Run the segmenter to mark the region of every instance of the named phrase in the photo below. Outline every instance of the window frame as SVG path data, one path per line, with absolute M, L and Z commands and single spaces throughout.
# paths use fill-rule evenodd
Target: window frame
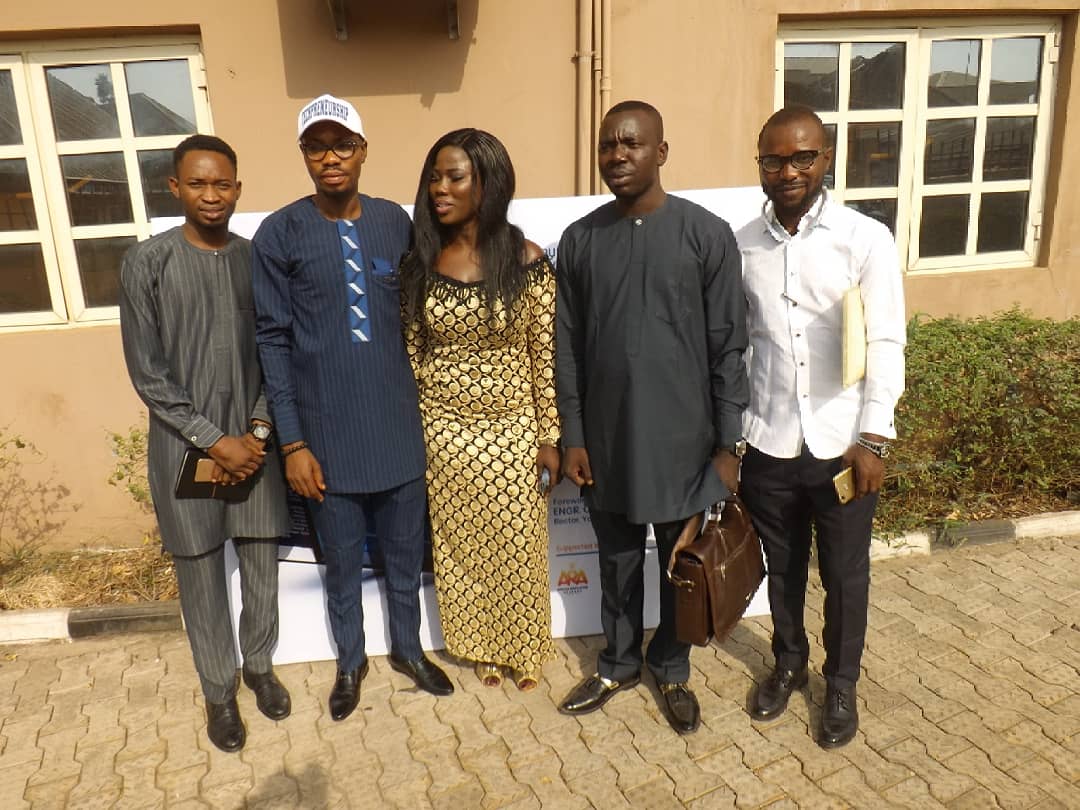
M 0 158 L 17 149 L 25 149 L 49 284 L 52 312 L 0 313 L 0 327 L 96 325 L 119 322 L 119 306 L 87 306 L 74 240 L 92 237 L 133 236 L 140 241 L 151 236 L 138 157 L 140 150 L 171 149 L 187 135 L 136 136 L 130 114 L 125 63 L 186 59 L 195 117 L 195 132 L 213 133 L 202 52 L 198 42 L 190 37 L 142 38 L 125 45 L 112 41 L 49 42 L 0 44 L 0 69 L 11 69 L 24 144 L 20 147 L 0 147 Z M 115 98 L 126 100 L 116 104 L 119 133 L 117 137 L 69 141 L 57 141 L 46 77 L 46 69 L 87 64 L 107 64 Z M 102 152 L 122 153 L 131 201 L 132 221 L 118 224 L 73 226 L 61 166 L 61 157 Z M 1 231 L 0 244 L 12 244 Z M 13 232 L 25 237 L 29 232 Z
M 15 145 L 0 145 L 0 159 L 23 159 L 26 163 L 37 226 L 36 230 L 0 231 L 0 246 L 27 244 L 40 244 L 50 298 L 51 310 L 32 312 L 0 312 L 0 327 L 45 325 L 64 322 L 67 317 L 60 271 L 53 239 L 53 234 L 43 175 L 33 125 L 33 120 L 23 57 L 0 53 L 0 70 L 11 70 L 17 114 L 23 143 Z
M 781 25 L 776 40 L 774 97 L 778 108 L 784 104 L 785 48 L 786 44 L 839 44 L 837 111 L 817 111 L 824 123 L 838 126 L 834 152 L 834 197 L 840 202 L 891 197 L 891 187 L 847 189 L 847 125 L 852 122 L 901 121 L 895 238 L 902 266 L 908 274 L 938 274 L 987 269 L 1032 267 L 1038 264 L 1050 145 L 1053 131 L 1061 18 L 1035 17 L 1012 18 L 982 17 L 969 20 L 922 18 L 881 21 L 846 21 L 841 25 L 822 22 Z M 983 41 L 1027 36 L 1043 37 L 1037 100 L 1029 104 L 988 104 L 992 47 L 981 47 L 978 95 L 975 106 L 929 107 L 927 95 L 933 41 L 977 39 Z M 850 56 L 852 43 L 902 42 L 905 46 L 904 108 L 888 110 L 848 110 L 850 98 Z M 924 184 L 922 167 L 928 121 L 948 118 L 976 118 L 972 181 L 947 184 Z M 1034 116 L 1035 122 L 1031 177 L 1023 180 L 983 180 L 982 173 L 987 118 L 1001 116 Z M 951 193 L 968 195 L 969 215 L 964 254 L 925 258 L 918 254 L 923 198 Z M 978 216 L 983 193 L 1027 190 L 1029 196 L 1023 248 L 1019 250 L 977 253 Z

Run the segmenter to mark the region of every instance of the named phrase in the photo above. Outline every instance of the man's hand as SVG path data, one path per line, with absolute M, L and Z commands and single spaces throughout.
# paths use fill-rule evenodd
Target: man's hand
M 843 466 L 853 466 L 855 498 L 859 498 L 869 494 L 878 492 L 883 485 L 885 468 L 884 461 L 872 452 L 857 444 L 853 444 L 843 455 Z M 875 441 L 885 441 L 884 437 L 871 434 L 864 434 L 865 438 Z
M 318 502 L 322 502 L 324 498 L 323 493 L 326 488 L 320 464 L 309 449 L 304 448 L 285 455 L 285 476 L 291 488 L 303 497 L 312 499 Z
M 717 452 L 712 459 L 712 463 L 717 474 L 731 494 L 737 493 L 739 485 L 739 474 L 741 459 L 736 456 L 728 450 L 724 449 Z
M 224 435 L 207 450 L 210 456 L 230 477 L 233 482 L 239 482 L 254 474 L 264 462 L 265 453 L 262 449 L 255 450 L 246 443 L 243 437 Z
M 546 496 L 558 484 L 561 478 L 560 469 L 560 456 L 557 448 L 550 445 L 540 445 L 537 450 L 536 459 L 537 480 L 540 481 L 544 470 L 548 471 L 549 481 L 547 490 L 541 493 Z
M 265 442 L 259 440 L 250 432 L 248 432 L 243 435 L 242 440 L 246 446 L 253 452 L 258 453 L 265 456 Z
M 227 473 L 221 465 L 216 462 L 214 462 L 211 474 L 211 481 L 216 484 L 222 484 L 227 485 L 233 483 L 234 479 Z
M 570 447 L 564 449 L 562 466 L 563 474 L 577 486 L 590 486 L 594 484 L 588 453 L 584 447 Z

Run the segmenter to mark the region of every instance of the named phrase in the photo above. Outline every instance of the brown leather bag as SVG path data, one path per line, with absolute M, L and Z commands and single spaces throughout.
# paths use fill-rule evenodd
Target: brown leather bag
M 711 508 L 704 530 L 681 548 L 677 543 L 666 574 L 676 589 L 676 636 L 680 642 L 704 646 L 712 639 L 722 642 L 742 617 L 765 575 L 765 570 L 760 542 L 744 505 L 737 495 L 732 495 L 728 500 Z

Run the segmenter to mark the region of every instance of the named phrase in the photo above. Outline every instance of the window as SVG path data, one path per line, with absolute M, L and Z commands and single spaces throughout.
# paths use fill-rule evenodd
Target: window
M 164 44 L 155 46 L 57 51 L 31 49 L 5 55 L 0 45 L 0 327 L 116 319 L 120 262 L 126 248 L 150 235 L 149 218 L 181 213 L 168 188 L 172 148 L 190 133 L 211 131 L 208 108 L 201 87 L 205 85 L 201 59 L 194 44 Z
M 957 27 L 944 24 L 842 29 L 800 26 L 782 29 L 777 46 L 777 104 L 804 103 L 820 113 L 834 145 L 834 165 L 825 179 L 836 199 L 890 226 L 908 271 L 937 271 L 977 267 L 1031 266 L 1036 259 L 1041 220 L 1058 46 L 1058 23 L 1046 21 Z

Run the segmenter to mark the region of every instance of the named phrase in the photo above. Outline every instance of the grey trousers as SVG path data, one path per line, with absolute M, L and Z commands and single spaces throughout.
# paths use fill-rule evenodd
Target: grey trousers
M 222 545 L 210 552 L 192 557 L 173 556 L 179 588 L 181 607 L 193 656 L 205 699 L 213 703 L 222 703 L 232 698 L 237 690 L 237 655 L 233 636 Z M 278 539 L 236 539 L 234 544 L 239 561 L 242 607 L 239 623 L 239 640 L 244 666 L 252 673 L 266 673 L 272 668 L 272 653 L 278 639 Z

